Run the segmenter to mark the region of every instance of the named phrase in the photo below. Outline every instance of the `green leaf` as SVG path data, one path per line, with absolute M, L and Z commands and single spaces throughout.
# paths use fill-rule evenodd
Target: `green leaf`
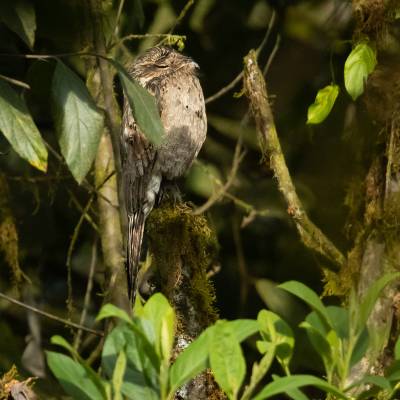
M 322 359 L 326 370 L 332 365 L 333 360 L 332 349 L 327 339 L 327 332 L 323 333 L 320 329 L 316 328 L 314 323 L 310 321 L 313 319 L 308 316 L 306 320 L 299 325 L 306 330 L 307 334 L 310 341 L 312 345 L 316 351 Z M 319 317 L 314 311 L 313 313 L 317 318 Z
M 127 362 L 126 355 L 124 351 L 120 351 L 116 361 L 114 370 L 112 378 L 112 381 L 114 396 L 113 400 L 122 400 L 123 398 L 121 393 L 121 389 L 126 369 Z
M 210 345 L 210 365 L 214 375 L 215 379 L 219 385 L 227 395 L 229 399 L 236 399 L 246 373 L 246 365 L 239 342 L 235 336 L 232 326 L 220 320 L 215 326 Z
M 354 101 L 364 92 L 364 86 L 369 74 L 373 72 L 377 63 L 375 50 L 370 47 L 365 41 L 355 46 L 349 55 L 345 63 L 344 70 L 344 74 L 345 86 L 347 91 Z
M 144 335 L 132 330 L 132 326 L 122 323 L 113 329 L 107 337 L 103 347 L 102 358 L 102 366 L 107 376 L 111 378 L 113 376 L 117 363 L 118 357 L 121 351 L 125 352 L 127 361 L 125 374 L 121 390 L 128 397 L 133 396 L 133 398 L 157 399 L 158 385 L 158 375 L 160 365 L 155 354 L 154 350 L 144 336 Z
M 347 400 L 347 397 L 340 391 L 336 388 L 325 381 L 319 378 L 309 375 L 293 375 L 291 376 L 283 377 L 276 380 L 270 383 L 261 390 L 252 400 L 261 400 L 266 399 L 278 394 L 284 393 L 288 393 L 295 389 L 306 386 L 314 386 L 341 399 Z
M 104 383 L 100 377 L 96 373 L 70 344 L 62 337 L 58 335 L 56 335 L 51 338 L 51 343 L 62 347 L 70 352 L 70 353 L 77 362 L 79 362 L 86 372 L 87 375 L 91 380 L 97 387 L 100 392 L 105 396 L 105 388 Z
M 286 322 L 273 312 L 265 310 L 261 310 L 259 313 L 257 318 L 260 328 L 261 335 L 265 341 L 272 343 L 276 349 L 275 351 L 277 359 L 284 369 L 286 371 L 293 353 L 294 345 L 294 338 L 292 330 Z
M 211 326 L 202 332 L 200 336 L 191 343 L 180 353 L 175 361 L 170 368 L 170 382 L 171 392 L 175 392 L 180 387 L 187 382 L 209 367 L 208 360 L 210 342 L 212 337 L 215 326 Z
M 112 304 L 105 304 L 100 310 L 96 318 L 96 322 L 106 318 L 110 318 L 113 317 L 118 318 L 128 323 L 129 324 L 133 324 L 133 321 L 125 311 L 119 308 Z
M 85 400 L 105 400 L 105 397 L 92 380 L 83 366 L 69 357 L 58 353 L 46 351 L 47 362 L 50 369 L 67 393 L 76 399 Z
M 80 357 L 76 350 L 61 336 L 57 335 L 53 335 L 55 336 L 52 336 L 50 341 L 52 345 L 53 344 L 58 345 L 62 347 L 68 351 L 74 358 L 79 360 Z
M 326 323 L 332 328 L 332 323 L 330 319 L 329 315 L 325 307 L 320 299 L 316 293 L 311 289 L 302 283 L 295 281 L 288 281 L 278 286 L 278 287 L 287 291 L 298 297 L 308 304 L 311 308 L 318 312 L 323 318 Z
M 15 151 L 23 158 L 36 168 L 42 171 L 46 171 L 47 167 L 47 150 L 38 130 L 31 117 L 25 103 L 8 83 L 0 79 L 0 129 L 3 133 Z
M 175 391 L 184 384 L 209 367 L 208 357 L 209 355 L 209 348 L 215 325 L 213 325 L 204 330 L 199 337 L 195 339 L 192 343 L 181 352 L 170 368 L 170 382 L 171 392 Z M 232 321 L 225 321 L 224 323 L 230 326 L 238 343 L 244 340 L 248 337 L 259 331 L 259 325 L 257 321 L 248 319 L 239 319 Z
M 163 125 L 161 121 L 156 99 L 144 88 L 136 81 L 131 78 L 126 70 L 117 61 L 110 60 L 110 61 L 116 69 L 133 114 L 134 118 L 140 129 L 150 142 L 157 146 L 161 144 L 165 134 Z
M 138 315 L 142 324 L 143 329 L 151 343 L 155 346 L 157 352 L 160 357 L 165 360 L 169 360 L 170 358 L 173 345 L 175 330 L 175 313 L 173 309 L 169 304 L 165 296 L 160 293 L 156 293 L 146 302 L 140 315 Z M 146 324 L 146 320 L 150 322 L 150 324 Z
M 259 325 L 258 321 L 249 319 L 239 319 L 231 321 L 225 321 L 231 328 L 238 342 L 241 342 L 249 337 L 259 331 Z
M 72 174 L 77 182 L 81 183 L 90 169 L 97 152 L 98 145 L 102 134 L 104 125 L 103 116 L 94 102 L 82 80 L 70 69 L 60 61 L 57 61 L 52 83 L 52 95 L 54 100 L 55 122 L 61 151 Z
M 310 105 L 308 109 L 307 120 L 307 124 L 318 124 L 325 120 L 331 111 L 339 93 L 339 85 L 329 85 L 319 90 L 316 96 L 314 103 Z
M 11 1 L 0 1 L 0 19 L 8 28 L 14 32 L 32 49 L 34 45 L 36 25 L 36 21 L 35 10 L 31 2 L 26 0 L 15 0 Z
M 302 393 L 299 389 L 293 389 L 287 392 L 288 397 L 290 397 L 294 400 L 310 400 L 307 396 Z M 278 379 L 280 379 L 280 377 L 274 374 L 273 373 L 272 377 L 274 381 Z
M 357 325 L 359 330 L 363 330 L 367 322 L 368 318 L 372 311 L 376 303 L 381 292 L 386 286 L 388 284 L 394 280 L 400 278 L 400 273 L 390 273 L 392 274 L 387 274 L 382 277 L 371 286 L 363 298 L 359 308 Z
M 256 279 L 254 284 L 259 295 L 268 308 L 275 313 L 294 326 L 297 326 L 305 317 L 307 313 L 304 304 L 300 303 L 299 299 L 286 291 L 278 287 L 277 283 L 271 280 L 265 279 Z

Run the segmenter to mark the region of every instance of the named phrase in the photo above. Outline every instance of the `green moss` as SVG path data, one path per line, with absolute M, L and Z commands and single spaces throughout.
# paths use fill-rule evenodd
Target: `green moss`
M 187 313 L 193 312 L 193 310 L 185 310 L 182 304 L 190 304 L 194 307 L 196 315 L 202 320 L 197 322 L 204 327 L 215 321 L 217 317 L 217 313 L 214 307 L 215 297 L 215 291 L 207 276 L 207 270 L 215 262 L 218 251 L 218 244 L 215 234 L 208 224 L 205 216 L 194 216 L 191 209 L 187 204 L 172 205 L 168 203 L 152 211 L 147 223 L 147 231 L 149 239 L 150 249 L 154 257 L 154 262 L 159 274 L 162 290 L 177 310 L 177 315 L 184 319 Z M 179 301 L 183 296 L 188 301 Z

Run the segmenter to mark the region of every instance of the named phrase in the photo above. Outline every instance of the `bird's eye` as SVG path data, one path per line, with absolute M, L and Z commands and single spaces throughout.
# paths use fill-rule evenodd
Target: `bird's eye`
M 165 64 L 156 64 L 155 63 L 156 67 L 161 68 L 166 68 L 169 66 Z

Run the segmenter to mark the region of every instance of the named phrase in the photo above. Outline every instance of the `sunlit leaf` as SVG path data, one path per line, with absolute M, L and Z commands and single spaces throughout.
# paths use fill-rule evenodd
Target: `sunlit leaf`
M 9 29 L 13 31 L 32 49 L 34 45 L 36 25 L 35 9 L 31 1 L 25 0 L 14 0 L 12 1 L 0 1 L 0 19 Z
M 355 46 L 349 55 L 345 63 L 344 70 L 344 78 L 346 90 L 355 101 L 364 91 L 364 86 L 368 77 L 374 70 L 377 63 L 376 56 L 376 51 L 365 42 L 361 42 Z
M 339 86 L 335 85 L 329 85 L 319 90 L 316 96 L 314 103 L 310 105 L 308 109 L 307 120 L 307 124 L 318 124 L 325 120 L 331 111 L 339 93 Z
M 148 338 L 154 345 L 158 353 L 158 355 L 164 359 L 169 360 L 171 353 L 173 344 L 175 329 L 175 313 L 173 308 L 169 304 L 165 296 L 160 293 L 156 293 L 145 304 L 139 316 L 141 322 L 149 321 L 150 325 L 143 323 L 143 329 L 146 333 Z
M 128 323 L 128 324 L 132 324 L 132 320 L 126 312 L 112 304 L 105 304 L 100 310 L 96 318 L 97 321 L 101 320 L 105 318 L 115 317 L 120 319 Z
M 124 67 L 113 60 L 112 63 L 116 69 L 133 114 L 134 118 L 144 135 L 156 146 L 161 144 L 164 134 L 164 128 L 161 121 L 156 99 L 144 88 L 137 82 L 130 77 Z
M 90 169 L 97 152 L 98 146 L 103 129 L 103 116 L 96 106 L 84 83 L 76 74 L 60 61 L 58 61 L 53 77 L 52 88 L 52 93 L 54 101 L 54 105 L 56 128 L 61 151 L 72 174 L 78 183 L 81 183 Z
M 10 143 L 14 150 L 23 158 L 36 168 L 42 171 L 46 171 L 47 167 L 47 150 L 36 126 L 27 108 L 25 103 L 8 83 L 0 79 L 0 129 Z

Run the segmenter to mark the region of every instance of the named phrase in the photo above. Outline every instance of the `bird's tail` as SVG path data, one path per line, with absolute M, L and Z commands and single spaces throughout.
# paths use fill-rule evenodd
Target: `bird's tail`
M 137 291 L 138 281 L 138 272 L 144 231 L 145 219 L 145 214 L 140 210 L 128 215 L 128 235 L 126 267 L 128 286 L 128 294 L 132 306 L 134 305 Z

